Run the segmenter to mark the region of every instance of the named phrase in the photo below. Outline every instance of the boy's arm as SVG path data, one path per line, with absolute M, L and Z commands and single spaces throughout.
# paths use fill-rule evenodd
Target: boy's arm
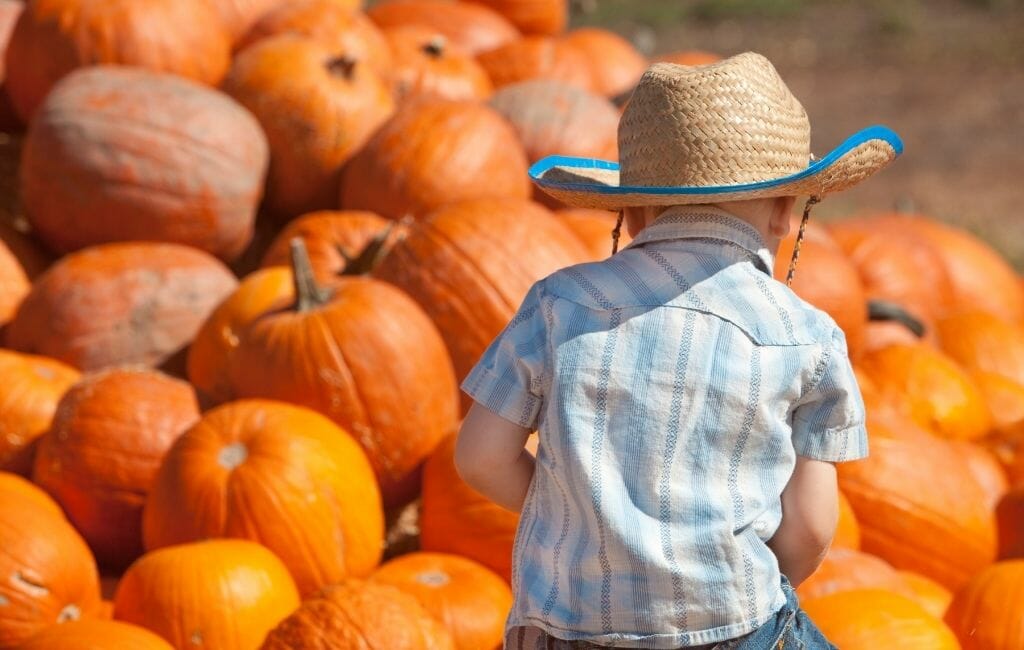
M 767 544 L 777 557 L 781 571 L 795 587 L 802 583 L 817 569 L 829 547 L 835 532 L 838 518 L 838 491 L 835 466 L 831 463 L 798 456 L 794 472 L 781 496 L 783 516 L 780 526 Z
M 459 432 L 455 452 L 455 464 L 460 477 L 473 488 L 499 505 L 514 512 L 521 511 L 534 471 L 535 464 L 534 457 L 524 448 L 531 431 L 503 418 L 475 402 L 466 417 Z

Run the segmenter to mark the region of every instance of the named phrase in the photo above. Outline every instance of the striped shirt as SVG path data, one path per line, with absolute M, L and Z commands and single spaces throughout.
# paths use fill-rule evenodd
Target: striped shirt
M 671 648 L 712 643 L 742 636 L 768 620 L 785 602 L 776 558 L 766 545 L 782 520 L 780 495 L 793 472 L 796 455 L 827 461 L 854 460 L 868 454 L 863 405 L 847 354 L 844 335 L 832 319 L 771 278 L 773 260 L 754 227 L 719 209 L 701 206 L 668 209 L 627 247 L 609 260 L 564 268 L 534 285 L 517 313 L 463 383 L 465 392 L 498 415 L 540 433 L 536 470 L 525 501 L 513 551 L 514 605 L 506 624 L 507 639 L 520 626 L 538 627 L 558 638 L 637 648 Z

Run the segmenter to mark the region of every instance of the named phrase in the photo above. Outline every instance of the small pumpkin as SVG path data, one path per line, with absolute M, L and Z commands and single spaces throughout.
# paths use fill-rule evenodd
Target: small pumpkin
M 608 97 L 614 97 L 632 90 L 649 65 L 646 58 L 628 41 L 614 32 L 602 28 L 591 27 L 572 30 L 564 37 L 564 41 L 583 52 L 587 59 L 591 75 L 591 86 L 596 93 Z
M 1024 560 L 1011 560 L 997 563 L 982 571 L 960 590 L 956 592 L 944 619 L 959 637 L 963 650 L 977 650 L 997 648 L 1018 648 L 1024 646 Z
M 266 633 L 299 606 L 299 593 L 285 565 L 267 548 L 254 542 L 235 539 L 218 539 L 175 546 L 150 552 L 138 559 L 126 572 L 120 581 L 114 599 L 114 619 L 143 627 L 161 636 L 176 648 L 205 647 L 221 650 L 251 650 L 258 647 Z
M 918 573 L 911 571 L 899 571 L 900 575 L 913 592 L 914 598 L 928 613 L 937 618 L 942 619 L 946 612 L 953 596 L 951 591 L 937 582 Z
M 568 22 L 569 13 L 568 0 L 466 0 L 490 7 L 507 18 L 520 30 L 525 34 L 555 35 L 563 32 Z
M 391 585 L 415 597 L 420 604 L 450 632 L 459 650 L 470 650 L 499 647 L 502 642 L 505 622 L 512 604 L 512 593 L 507 583 L 491 570 L 471 560 L 455 555 L 424 552 L 414 552 L 394 558 L 380 567 L 369 577 L 372 582 Z
M 834 593 L 856 589 L 866 588 L 883 589 L 911 597 L 915 594 L 892 565 L 873 555 L 850 549 L 832 548 L 814 573 L 796 589 L 801 601 L 822 597 Z
M 894 646 L 935 650 L 959 650 L 960 646 L 952 630 L 939 619 L 932 616 L 916 601 L 910 597 L 880 589 L 860 589 L 840 592 L 802 602 L 802 608 L 831 643 L 844 650 L 864 650 Z
M 495 49 L 518 39 L 521 34 L 505 17 L 493 10 L 481 5 L 445 0 L 387 0 L 373 4 L 368 11 L 368 17 L 384 30 L 404 26 L 418 26 L 435 30 L 445 36 L 451 44 L 458 47 L 472 56 Z
M 492 93 L 493 87 L 487 73 L 474 58 L 449 42 L 440 31 L 420 26 L 410 25 L 386 30 L 385 35 L 391 47 L 395 61 L 392 75 L 397 97 L 402 101 L 421 96 L 432 96 L 453 100 L 484 100 Z
M 587 54 L 561 39 L 545 36 L 526 36 L 517 40 L 479 55 L 478 60 L 488 74 L 495 88 L 499 89 L 515 83 L 531 80 L 546 80 L 578 87 L 588 91 L 594 90 Z
M 375 213 L 364 211 L 319 211 L 303 215 L 289 222 L 273 241 L 264 255 L 261 266 L 289 266 L 291 262 L 291 242 L 297 237 L 303 241 L 309 256 L 316 279 L 321 282 L 328 281 L 336 276 L 344 274 L 349 264 L 354 261 L 370 242 L 388 227 L 389 221 Z M 396 230 L 390 241 L 395 237 L 400 236 L 400 232 Z
M 617 217 L 615 213 L 599 210 L 580 208 L 572 208 L 555 211 L 556 217 L 571 229 L 587 249 L 590 255 L 590 259 L 596 261 L 605 259 L 611 255 L 612 249 L 612 233 L 615 227 Z M 623 224 L 621 231 L 617 249 L 622 250 L 632 240 Z
M 107 620 L 84 620 L 50 625 L 26 643 L 18 646 L 18 650 L 173 650 L 172 646 L 161 637 L 141 627 L 122 622 Z

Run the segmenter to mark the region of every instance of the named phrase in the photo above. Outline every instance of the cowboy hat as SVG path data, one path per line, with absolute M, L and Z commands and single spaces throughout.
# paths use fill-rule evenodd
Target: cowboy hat
M 532 180 L 544 191 L 567 205 L 614 210 L 629 206 L 691 204 L 783 196 L 822 196 L 851 187 L 881 169 L 903 152 L 903 145 L 897 134 L 885 126 L 873 126 L 857 132 L 821 160 L 810 154 L 810 124 L 805 110 L 781 79 L 773 65 L 762 55 L 749 52 L 707 65 L 693 67 L 657 62 L 644 73 L 623 113 L 618 128 L 620 162 L 550 155 L 534 164 L 529 171 Z

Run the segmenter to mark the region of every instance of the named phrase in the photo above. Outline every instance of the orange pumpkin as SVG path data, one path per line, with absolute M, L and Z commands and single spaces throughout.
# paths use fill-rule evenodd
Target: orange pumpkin
M 411 595 L 450 632 L 459 650 L 470 650 L 501 647 L 505 622 L 512 604 L 512 592 L 504 580 L 489 569 L 469 559 L 454 555 L 424 552 L 414 552 L 396 558 L 382 565 L 369 579 L 373 582 L 392 585 Z
M 291 262 L 291 241 L 297 237 L 303 239 L 317 280 L 326 281 L 344 273 L 350 262 L 354 261 L 374 237 L 382 233 L 389 224 L 388 220 L 372 212 L 360 211 L 320 211 L 303 215 L 289 222 L 273 241 L 263 257 L 262 266 L 289 266 Z
M 49 427 L 58 402 L 63 394 L 79 377 L 79 371 L 56 360 L 0 349 L 0 376 L 5 377 L 0 392 L 0 430 L 3 434 L 0 438 L 0 471 L 12 472 L 27 476 L 31 471 L 38 439 Z
M 959 650 L 960 646 L 955 635 L 941 620 L 932 616 L 912 598 L 881 589 L 859 589 L 836 593 L 802 603 L 803 609 L 830 641 L 842 650 L 865 650 L 889 647 L 914 648 L 933 650 Z
M 521 34 L 507 19 L 493 10 L 484 6 L 448 0 L 387 0 L 373 4 L 368 11 L 368 15 L 382 30 L 403 26 L 420 26 L 435 30 L 443 35 L 454 45 L 473 56 L 502 46 L 518 39 Z
M 930 346 L 918 344 L 914 345 L 894 345 L 873 351 L 860 360 L 860 366 L 872 379 L 894 408 L 899 408 L 919 425 L 928 429 L 937 436 L 950 439 L 975 440 L 988 433 L 992 420 L 983 396 L 969 375 L 947 356 Z
M 370 210 L 394 220 L 410 215 L 419 218 L 446 204 L 485 198 L 527 198 L 530 192 L 526 157 L 512 127 L 494 110 L 474 102 L 423 98 L 403 105 L 391 119 L 381 127 L 365 147 L 352 160 L 344 172 L 340 202 L 343 208 Z
M 999 374 L 981 371 L 975 371 L 970 374 L 982 394 L 992 416 L 992 433 L 991 442 L 1007 444 L 1011 452 L 1024 441 L 1024 385 Z
M 267 134 L 271 161 L 268 179 L 267 201 L 275 212 L 286 217 L 321 208 L 333 207 L 338 191 L 338 184 L 342 167 L 393 112 L 394 105 L 389 86 L 372 69 L 349 53 L 308 38 L 287 34 L 263 40 L 238 54 L 224 85 L 224 90 L 253 112 Z
M 87 545 L 60 511 L 59 507 L 43 492 L 27 482 L 12 475 L 0 473 L 0 550 L 0 576 L 4 576 L 0 586 L 0 647 L 7 648 L 17 647 L 50 624 L 97 616 L 101 606 L 98 570 Z
M 944 619 L 959 637 L 963 650 L 986 650 L 996 648 L 1019 648 L 1024 646 L 1024 559 L 997 563 L 973 577 L 969 583 L 955 594 Z
M 582 51 L 587 58 L 591 76 L 591 85 L 594 91 L 607 97 L 614 97 L 632 90 L 648 66 L 646 58 L 628 41 L 617 34 L 606 29 L 590 27 L 573 30 L 564 37 L 564 41 Z
M 114 600 L 115 619 L 144 627 L 163 637 L 176 648 L 205 647 L 221 650 L 250 650 L 257 648 L 268 632 L 299 606 L 299 595 L 294 582 L 283 563 L 266 547 L 250 541 L 221 539 L 180 545 L 147 553 L 130 567 L 120 581 Z
M 587 56 L 584 52 L 561 39 L 544 36 L 527 36 L 479 55 L 478 60 L 488 74 L 495 88 L 501 88 L 515 83 L 532 80 L 546 80 L 577 87 L 589 91 L 594 90 Z
M 399 99 L 406 100 L 421 96 L 431 96 L 453 100 L 484 100 L 492 93 L 493 87 L 486 72 L 475 59 L 456 46 L 452 45 L 440 31 L 417 25 L 409 25 L 386 30 L 385 35 L 391 47 L 395 62 L 392 73 L 396 94 Z
M 568 0 L 467 0 L 475 3 L 490 7 L 507 18 L 520 30 L 525 34 L 555 35 L 564 31 L 568 22 L 569 11 Z
M 937 618 L 942 619 L 952 599 L 953 595 L 951 591 L 937 582 L 920 574 L 910 571 L 899 571 L 900 575 L 913 592 L 914 598 L 928 613 Z
M 107 244 L 88 248 L 65 256 L 38 279 L 7 330 L 7 345 L 20 351 L 43 354 L 84 370 L 92 370 L 120 364 L 138 364 L 175 369 L 182 359 L 178 358 L 212 309 L 236 287 L 237 281 L 224 265 L 204 252 L 176 244 L 136 242 Z
M 26 643 L 18 646 L 18 650 L 173 650 L 172 646 L 159 636 L 141 627 L 121 622 L 106 620 L 85 620 L 53 625 L 49 626 Z
M 665 62 L 688 66 L 704 65 L 717 62 L 722 58 L 718 55 L 710 52 L 698 50 L 681 50 L 657 56 L 654 60 L 658 62 Z
M 612 234 L 618 216 L 614 213 L 605 211 L 579 208 L 557 210 L 556 215 L 579 239 L 583 243 L 590 255 L 590 259 L 596 261 L 605 259 L 611 255 L 612 247 Z M 619 250 L 623 249 L 631 240 L 624 224 L 620 231 Z
M 1014 381 L 1024 387 L 1024 328 L 1005 321 L 999 317 L 983 311 L 965 311 L 943 318 L 938 323 L 938 333 L 942 350 L 967 370 L 993 373 Z
M 815 572 L 796 589 L 801 602 L 834 593 L 856 589 L 867 588 L 883 589 L 908 596 L 913 596 L 913 592 L 892 565 L 873 555 L 850 549 L 831 548 Z
M 971 476 L 982 489 L 986 497 L 986 501 L 993 510 L 999 500 L 1009 487 L 1007 475 L 994 453 L 977 443 L 964 441 L 950 441 L 953 450 L 963 458 Z
M 54 261 L 53 256 L 42 248 L 34 238 L 27 233 L 17 229 L 12 225 L 0 220 L 0 240 L 15 258 L 29 279 L 33 280 L 44 272 Z
M 279 556 L 294 577 L 301 593 L 307 596 L 321 586 L 352 576 L 365 576 L 374 569 L 381 559 L 384 529 L 380 493 L 365 454 L 350 435 L 324 417 L 306 408 L 265 400 L 241 400 L 209 410 L 198 423 L 177 440 L 163 460 L 144 510 L 143 533 L 147 550 L 213 537 L 245 538 L 260 542 Z
M 218 14 L 224 27 L 234 42 L 246 34 L 256 21 L 271 10 L 282 3 L 282 0 L 207 0 Z M 358 0 L 347 0 L 351 4 L 358 4 Z M 346 0 L 336 0 L 336 2 L 346 2 Z
M 150 370 L 123 368 L 87 375 L 67 392 L 61 400 L 49 431 L 40 440 L 32 479 L 46 490 L 63 506 L 69 519 L 86 540 L 102 566 L 123 570 L 142 553 L 142 509 L 162 458 L 175 439 L 200 417 L 195 392 L 189 384 Z
M 406 237 L 394 245 L 374 272 L 375 276 L 393 283 L 417 301 L 438 327 L 450 353 L 458 381 L 464 378 L 478 361 L 486 348 L 510 320 L 533 283 L 560 268 L 586 260 L 587 253 L 577 238 L 547 210 L 532 202 L 517 200 L 483 200 L 453 204 L 412 225 Z M 463 407 L 468 409 L 470 399 L 463 394 Z
M 871 455 L 866 459 L 837 466 L 840 487 L 849 500 L 860 526 L 862 549 L 880 557 L 899 569 L 914 570 L 955 590 L 973 574 L 995 560 L 996 534 L 994 517 L 985 492 L 972 477 L 965 460 L 950 445 L 892 417 L 885 420 L 876 417 L 869 420 Z
M 24 8 L 23 0 L 0 0 L 0 53 L 6 52 L 7 47 L 15 25 Z M 4 62 L 4 57 L 0 55 L 0 129 L 4 132 L 12 132 L 17 130 L 19 126 L 19 120 L 15 114 L 6 90 L 4 82 L 5 77 Z
M 860 528 L 849 500 L 840 490 L 838 496 L 838 522 L 832 544 L 832 548 L 843 548 L 859 550 L 861 545 L 861 537 Z
M 13 318 L 20 303 L 29 292 L 31 284 L 25 270 L 15 255 L 4 242 L 0 240 L 0 329 Z
M 21 172 L 21 189 L 29 222 L 49 248 L 62 253 L 112 241 L 163 241 L 193 246 L 225 259 L 235 259 L 252 240 L 256 209 L 262 197 L 269 155 L 266 137 L 253 116 L 225 95 L 180 77 L 120 66 L 100 66 L 74 71 L 54 87 L 31 124 L 24 145 Z
M 206 0 L 43 0 L 28 3 L 13 32 L 6 54 L 6 87 L 16 112 L 22 121 L 27 123 L 55 83 L 75 68 L 106 63 L 136 66 L 186 77 L 210 85 L 218 84 L 229 67 L 231 38 Z
M 998 532 L 999 559 L 1005 559 L 1024 558 L 1024 483 L 1019 483 L 1012 489 L 1007 491 L 1000 499 L 995 509 Z

